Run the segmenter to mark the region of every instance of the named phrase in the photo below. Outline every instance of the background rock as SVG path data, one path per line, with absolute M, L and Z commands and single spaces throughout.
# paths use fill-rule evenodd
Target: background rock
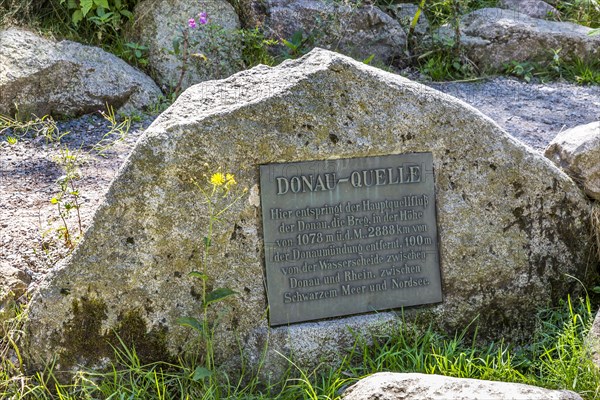
M 187 69 L 182 84 L 182 89 L 206 80 L 223 78 L 243 69 L 240 38 L 235 32 L 240 28 L 240 22 L 232 6 L 226 0 L 212 0 L 200 2 L 181 0 L 146 0 L 138 3 L 134 10 L 134 21 L 126 30 L 126 35 L 129 40 L 149 47 L 148 62 L 156 80 L 165 91 L 175 89 L 180 78 L 182 65 L 182 56 L 173 54 L 175 40 L 182 37 L 182 32 L 187 31 L 194 40 L 194 45 L 188 49 L 189 54 L 201 54 L 206 57 L 188 56 Z M 208 25 L 200 25 L 198 15 L 201 11 L 208 14 Z M 189 29 L 188 22 L 189 18 L 194 18 L 197 24 L 197 28 Z M 182 43 L 180 52 L 184 51 Z
M 25 118 L 32 114 L 41 117 L 47 114 L 63 117 L 80 115 L 93 112 L 105 108 L 107 104 L 124 113 L 142 109 L 156 102 L 162 93 L 151 79 L 119 58 L 98 48 L 69 41 L 56 42 L 42 38 L 28 31 L 16 28 L 11 28 L 0 32 L 0 114 L 14 116 L 18 109 L 20 117 Z
M 4 262 L 0 262 L 0 324 L 6 319 L 14 316 L 14 307 L 16 304 L 16 300 L 26 292 L 29 283 L 31 279 L 26 273 L 16 268 L 11 266 Z
M 315 46 L 337 51 L 356 58 L 361 61 L 373 55 L 376 61 L 387 64 L 397 62 L 403 57 L 403 53 L 406 43 L 406 36 L 398 22 L 377 7 L 370 5 L 357 6 L 320 0 L 266 0 L 261 8 L 264 13 L 264 17 L 260 18 L 263 22 L 263 28 L 268 35 L 274 39 L 291 41 L 292 36 L 297 32 L 302 32 L 306 41 L 301 50 L 306 51 Z
M 589 334 L 590 338 L 590 343 L 592 347 L 592 356 L 594 361 L 596 365 L 600 368 L 600 309 L 596 316 Z
M 553 161 L 558 167 L 562 169 L 580 185 L 587 195 L 600 202 L 600 121 L 598 121 L 566 130 L 557 135 L 555 139 L 549 144 L 544 153 L 546 157 Z
M 186 275 L 199 267 L 201 240 L 205 230 L 207 210 L 190 178 L 202 179 L 219 168 L 236 174 L 240 186 L 249 188 L 249 195 L 228 211 L 214 231 L 212 262 L 207 270 L 211 287 L 228 287 L 239 294 L 227 300 L 228 309 L 216 334 L 220 359 L 235 363 L 240 337 L 249 358 L 258 360 L 267 342 L 270 353 L 297 354 L 313 340 L 312 352 L 296 362 L 302 367 L 341 356 L 342 341 L 330 340 L 347 334 L 346 322 L 361 327 L 358 333 L 366 336 L 391 326 L 387 321 L 403 321 L 400 315 L 381 313 L 269 329 L 263 278 L 263 249 L 258 191 L 258 164 L 429 151 L 433 153 L 444 303 L 405 311 L 408 320 L 415 314 L 427 326 L 431 322 L 448 331 L 462 330 L 475 320 L 479 325 L 479 337 L 516 342 L 530 338 L 538 308 L 551 304 L 582 285 L 566 276 L 571 275 L 586 283 L 590 244 L 576 239 L 589 233 L 589 204 L 573 182 L 544 157 L 510 137 L 486 117 L 464 103 L 426 87 L 330 52 L 316 49 L 302 59 L 286 62 L 275 68 L 261 66 L 220 81 L 210 81 L 190 88 L 148 128 L 114 181 L 83 240 L 70 259 L 52 272 L 33 298 L 29 313 L 27 352 L 33 365 L 58 354 L 60 367 L 97 364 L 113 353 L 108 346 L 88 346 L 113 339 L 113 331 L 130 339 L 144 360 L 179 352 L 190 341 L 190 332 L 174 323 L 178 317 L 200 315 L 199 286 Z
M 505 8 L 511 10 L 536 18 L 546 19 L 550 16 L 559 16 L 559 13 L 557 9 L 546 2 L 539 0 L 500 0 L 499 4 L 501 8 Z
M 580 396 L 574 392 L 563 390 L 550 390 L 529 385 L 462 378 L 457 378 L 438 375 L 428 375 L 416 373 L 399 373 L 381 372 L 360 380 L 344 392 L 342 399 L 347 400 L 481 400 L 502 400 L 506 399 L 535 400 L 543 399 L 548 400 L 583 400 Z
M 497 70 L 502 68 L 504 64 L 514 61 L 521 62 L 552 59 L 552 50 L 562 49 L 559 54 L 563 60 L 571 60 L 575 58 L 596 60 L 600 55 L 600 36 L 589 36 L 590 28 L 567 22 L 558 22 L 541 20 L 513 11 L 494 8 L 486 8 L 477 10 L 464 16 L 461 20 L 462 41 L 468 57 L 481 69 L 492 68 Z M 443 35 L 454 36 L 450 27 L 444 27 L 439 31 Z

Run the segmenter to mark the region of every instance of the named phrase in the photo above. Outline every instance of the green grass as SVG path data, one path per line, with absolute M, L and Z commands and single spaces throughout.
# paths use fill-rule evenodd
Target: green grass
M 600 0 L 558 0 L 556 6 L 560 13 L 560 20 L 572 22 L 582 25 L 594 28 L 600 27 Z
M 600 60 L 583 60 L 579 58 L 565 60 L 561 58 L 560 50 L 553 51 L 546 61 L 536 62 L 529 61 L 525 62 L 518 62 L 514 61 L 504 66 L 503 72 L 508 75 L 515 76 L 528 82 L 535 78 L 543 82 L 559 80 L 563 80 L 583 85 L 600 85 Z
M 257 375 L 242 367 L 238 374 L 243 377 L 235 379 L 220 370 L 213 380 L 194 376 L 196 356 L 182 359 L 175 363 L 158 362 L 142 366 L 134 349 L 123 346 L 115 350 L 115 361 L 107 372 L 87 371 L 79 373 L 69 385 L 58 384 L 57 373 L 51 365 L 43 371 L 33 375 L 26 375 L 12 362 L 17 359 L 10 351 L 16 349 L 13 339 L 19 325 L 11 326 L 12 337 L 5 335 L 2 344 L 2 367 L 0 371 L 0 397 L 14 399 L 159 399 L 163 400 L 190 399 L 337 399 L 344 388 L 366 375 L 382 371 L 432 373 L 450 376 L 525 383 L 553 389 L 566 389 L 575 391 L 587 400 L 598 399 L 600 395 L 600 369 L 593 364 L 585 340 L 593 318 L 592 308 L 588 300 L 567 300 L 560 307 L 540 313 L 537 333 L 528 346 L 515 347 L 504 342 L 481 344 L 476 337 L 467 338 L 461 333 L 448 337 L 432 330 L 405 325 L 389 336 L 375 337 L 371 341 L 357 340 L 353 348 L 349 349 L 341 365 L 336 368 L 321 367 L 313 371 L 306 371 L 296 367 L 293 361 L 288 359 L 289 371 L 283 379 L 270 385 L 264 384 Z

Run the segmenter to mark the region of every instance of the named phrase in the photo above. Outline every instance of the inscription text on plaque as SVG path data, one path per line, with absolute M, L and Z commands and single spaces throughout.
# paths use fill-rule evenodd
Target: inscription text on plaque
M 260 171 L 267 291 L 272 326 L 365 312 L 440 302 L 442 298 L 437 233 L 432 153 L 411 153 L 397 155 L 262 165 Z

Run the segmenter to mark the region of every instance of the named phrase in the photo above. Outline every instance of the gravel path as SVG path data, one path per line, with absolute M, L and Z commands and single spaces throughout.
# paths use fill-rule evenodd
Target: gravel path
M 0 136 L 0 269 L 18 269 L 20 278 L 31 289 L 42 279 L 46 271 L 71 251 L 58 236 L 57 228 L 62 225 L 55 206 L 49 201 L 58 191 L 57 179 L 64 173 L 58 161 L 66 145 L 77 153 L 81 162 L 81 178 L 77 183 L 82 198 L 81 213 L 82 227 L 86 228 L 108 185 L 142 133 L 154 118 L 149 117 L 133 125 L 124 141 L 118 143 L 102 157 L 90 149 L 109 131 L 109 124 L 99 115 L 91 115 L 57 124 L 61 132 L 71 132 L 58 143 L 47 143 L 44 137 L 27 135 L 14 144 L 7 143 L 8 130 Z M 529 84 L 508 78 L 497 78 L 478 83 L 466 83 L 428 84 L 437 89 L 466 101 L 489 116 L 510 133 L 540 152 L 561 130 L 600 119 L 600 87 L 582 87 L 565 83 Z M 67 223 L 72 231 L 77 231 L 78 221 L 73 212 Z M 3 283 L 0 275 L 0 290 Z M 0 309 L 2 297 L 0 292 Z
M 494 120 L 510 134 L 528 144 L 536 150 L 542 151 L 553 138 L 561 131 L 580 125 L 600 120 L 600 86 L 591 86 L 585 87 L 564 83 L 555 83 L 545 84 L 533 83 L 529 84 L 515 79 L 501 77 L 479 83 L 462 83 L 430 84 L 430 86 L 460 99 L 470 104 Z

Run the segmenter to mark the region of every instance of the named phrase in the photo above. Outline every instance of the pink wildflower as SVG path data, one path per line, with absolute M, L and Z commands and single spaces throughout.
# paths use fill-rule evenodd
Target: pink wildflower
M 208 20 L 208 16 L 206 11 L 205 13 L 204 11 L 198 14 L 199 22 L 201 25 L 207 24 Z
M 188 24 L 189 28 L 193 29 L 197 27 L 196 22 L 194 18 L 192 18 L 188 20 Z

